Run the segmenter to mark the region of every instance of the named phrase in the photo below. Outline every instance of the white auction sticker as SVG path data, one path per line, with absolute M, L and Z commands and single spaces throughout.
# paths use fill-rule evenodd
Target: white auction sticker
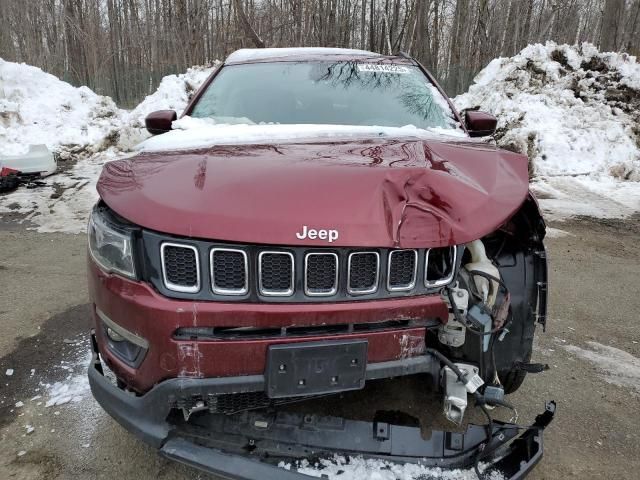
M 378 72 L 382 73 L 403 74 L 407 74 L 411 71 L 408 68 L 403 66 L 390 64 L 358 64 L 358 70 L 361 72 Z

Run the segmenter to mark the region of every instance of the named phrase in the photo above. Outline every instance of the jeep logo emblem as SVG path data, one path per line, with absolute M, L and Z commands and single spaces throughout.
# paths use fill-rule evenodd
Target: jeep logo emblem
M 320 229 L 320 230 L 308 228 L 305 224 L 302 228 L 302 232 L 296 232 L 296 237 L 301 240 L 303 240 L 307 238 L 313 240 L 317 239 L 324 240 L 328 240 L 329 244 L 337 240 L 339 236 L 338 230 L 333 230 Z

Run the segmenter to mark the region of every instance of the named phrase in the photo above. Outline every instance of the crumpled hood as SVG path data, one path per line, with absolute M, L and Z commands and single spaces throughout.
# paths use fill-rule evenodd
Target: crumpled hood
M 454 141 L 410 139 L 369 139 L 312 143 L 218 146 L 198 150 L 144 153 L 105 165 L 97 187 L 102 199 L 121 216 L 138 225 L 158 231 L 183 236 L 234 242 L 291 245 L 379 247 L 430 247 L 465 243 L 494 231 L 518 209 L 528 193 L 527 158 L 474 140 L 460 139 Z M 338 231 L 330 244 L 328 235 L 308 235 L 310 229 Z

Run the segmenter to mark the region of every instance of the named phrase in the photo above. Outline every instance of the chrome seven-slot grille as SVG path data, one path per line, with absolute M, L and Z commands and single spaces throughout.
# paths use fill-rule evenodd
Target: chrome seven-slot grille
M 224 300 L 305 301 L 334 301 L 424 294 L 450 283 L 454 276 L 457 252 L 455 247 L 424 249 L 381 249 L 359 250 L 347 248 L 323 249 L 301 247 L 223 246 L 173 241 L 159 241 L 162 287 L 170 294 L 177 293 L 179 297 L 211 298 Z

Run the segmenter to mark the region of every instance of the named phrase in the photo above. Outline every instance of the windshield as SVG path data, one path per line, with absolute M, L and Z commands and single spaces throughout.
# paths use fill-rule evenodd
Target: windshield
M 191 111 L 191 117 L 210 118 L 220 123 L 328 124 L 402 127 L 408 125 L 413 125 L 419 128 L 459 128 L 455 118 L 445 99 L 418 67 L 404 65 L 343 62 L 262 63 L 224 66 Z

